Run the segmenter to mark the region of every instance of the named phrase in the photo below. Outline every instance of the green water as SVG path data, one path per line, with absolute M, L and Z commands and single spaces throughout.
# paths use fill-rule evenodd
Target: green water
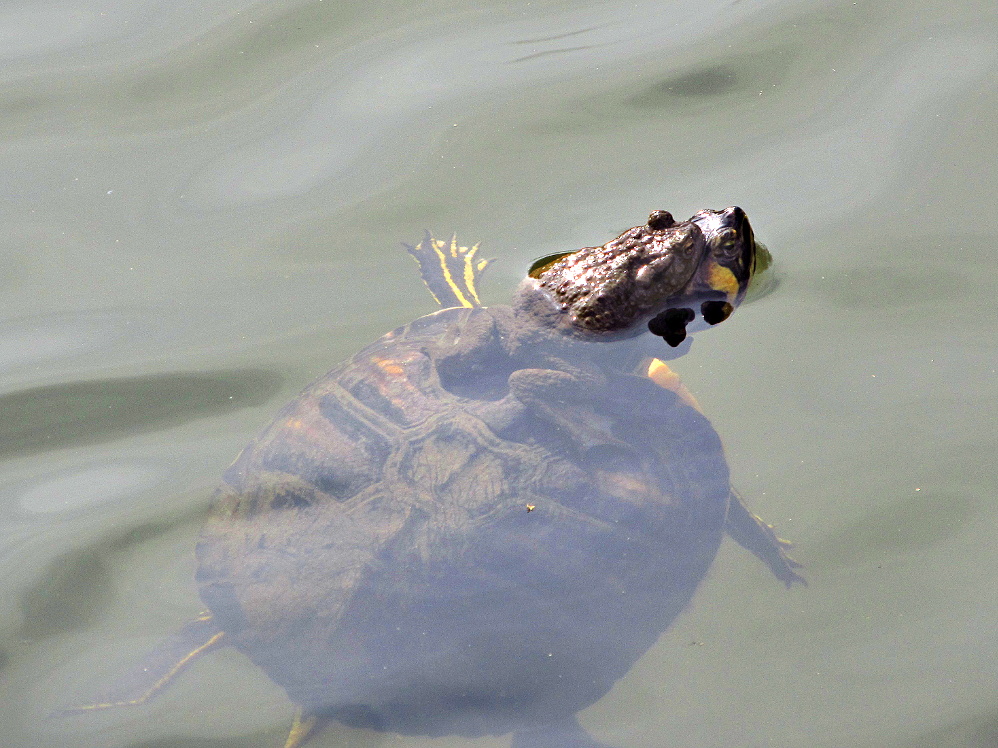
M 998 20 L 993 3 L 842 2 L 406 4 L 330 2 L 155 4 L 135 0 L 97 8 L 13 3 L 0 11 L 0 175 L 0 580 L 0 735 L 16 748 L 281 746 L 294 710 L 281 691 L 234 651 L 213 654 L 150 705 L 74 719 L 49 719 L 50 712 L 130 662 L 198 611 L 192 549 L 211 489 L 238 450 L 305 384 L 378 335 L 433 308 L 399 242 L 419 240 L 425 228 L 478 242 L 496 259 L 484 288 L 486 301 L 505 301 L 533 258 L 605 241 L 659 207 L 685 218 L 699 208 L 741 205 L 775 258 L 778 288 L 705 335 L 676 366 L 725 441 L 735 483 L 753 508 L 795 543 L 810 586 L 786 591 L 743 551 L 728 541 L 691 607 L 607 697 L 580 715 L 591 734 L 619 747 L 980 748 L 998 745 L 995 521 L 998 321 L 993 299 Z M 333 728 L 314 742 L 318 746 L 460 746 L 469 741 L 418 739 Z M 505 747 L 508 737 L 473 743 Z

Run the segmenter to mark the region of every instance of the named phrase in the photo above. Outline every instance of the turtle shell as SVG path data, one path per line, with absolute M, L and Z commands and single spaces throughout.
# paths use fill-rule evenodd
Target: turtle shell
M 690 331 L 719 324 L 744 297 L 766 251 L 757 243 L 742 209 L 703 210 L 681 223 L 662 210 L 603 245 L 545 257 L 532 266 L 509 307 L 482 308 L 474 285 L 487 264 L 471 248 L 427 238 L 409 249 L 441 310 L 388 334 L 307 388 L 236 460 L 225 474 L 197 548 L 199 593 L 210 608 L 163 641 L 138 665 L 88 703 L 60 711 L 69 714 L 144 704 L 201 655 L 230 644 L 247 654 L 300 707 L 284 748 L 300 748 L 328 721 L 409 734 L 474 736 L 513 732 L 513 748 L 597 748 L 574 714 L 603 696 L 684 608 L 715 556 L 723 532 L 754 554 L 788 587 L 803 580 L 772 527 L 750 512 L 731 487 L 719 439 L 689 393 L 661 360 L 663 346 L 680 356 Z
M 441 310 L 389 333 L 310 386 L 240 455 L 226 473 L 197 549 L 199 592 L 228 641 L 251 658 L 306 712 L 352 725 L 410 734 L 500 734 L 567 718 L 604 695 L 685 607 L 713 559 L 723 534 L 730 493 L 728 470 L 718 436 L 705 417 L 680 396 L 645 377 L 617 372 L 589 385 L 586 398 L 510 397 L 510 386 L 520 373 L 549 372 L 508 343 L 509 307 Z M 514 416 L 496 417 L 513 398 L 520 404 Z

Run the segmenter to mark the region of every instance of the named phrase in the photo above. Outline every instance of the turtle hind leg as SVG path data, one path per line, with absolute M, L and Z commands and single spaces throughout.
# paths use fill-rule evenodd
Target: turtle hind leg
M 589 735 L 574 716 L 565 719 L 526 730 L 519 731 L 514 734 L 511 744 L 511 748 L 613 748 L 597 741 Z
M 765 563 L 779 580 L 789 588 L 795 583 L 806 585 L 806 580 L 794 570 L 802 566 L 786 553 L 792 544 L 776 535 L 773 526 L 766 523 L 747 508 L 738 494 L 732 488 L 730 496 L 725 528 L 730 537 Z
M 135 706 L 145 703 L 154 697 L 173 681 L 181 672 L 202 655 L 225 644 L 225 635 L 217 626 L 210 615 L 206 614 L 187 623 L 178 631 L 162 642 L 135 667 L 92 703 L 58 710 L 57 715 L 67 715 L 84 713 L 126 706 Z

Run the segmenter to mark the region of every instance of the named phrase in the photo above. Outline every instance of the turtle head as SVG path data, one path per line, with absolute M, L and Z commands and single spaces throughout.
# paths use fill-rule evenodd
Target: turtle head
M 704 235 L 707 247 L 705 260 L 696 273 L 688 293 L 725 301 L 734 307 L 741 303 L 756 270 L 757 246 L 752 228 L 744 211 L 737 206 L 718 211 L 706 209 L 698 212 L 689 220 L 699 226 Z
M 670 300 L 668 307 L 649 322 L 649 330 L 661 336 L 672 346 L 676 346 L 686 338 L 687 326 L 692 324 L 700 329 L 715 325 L 725 320 L 744 299 L 756 272 L 759 256 L 764 253 L 768 259 L 768 251 L 754 240 L 754 234 L 745 212 L 740 207 L 729 207 L 722 210 L 700 210 L 689 221 L 698 226 L 703 234 L 706 246 L 704 257 L 686 287 Z
M 675 347 L 686 337 L 686 326 L 700 315 L 709 326 L 725 319 L 743 298 L 755 266 L 755 243 L 749 222 L 741 208 L 730 208 L 720 211 L 701 211 L 688 221 L 678 222 L 666 210 L 653 211 L 645 225 L 633 227 L 604 245 L 542 257 L 532 265 L 515 301 L 518 315 L 577 338 L 594 341 L 633 337 L 649 329 Z

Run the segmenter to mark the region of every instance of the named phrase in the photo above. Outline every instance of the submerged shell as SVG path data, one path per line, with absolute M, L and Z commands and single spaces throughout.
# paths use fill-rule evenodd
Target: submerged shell
M 464 384 L 464 396 L 448 391 L 432 363 L 451 342 L 489 328 L 498 339 L 502 309 L 451 309 L 421 319 L 382 338 L 309 388 L 245 451 L 228 471 L 198 549 L 201 595 L 233 642 L 307 710 L 354 725 L 418 734 L 498 734 L 570 715 L 600 698 L 683 609 L 715 555 L 723 530 L 729 495 L 728 471 L 717 435 L 701 413 L 647 378 L 617 373 L 584 404 L 559 406 L 563 415 L 603 436 L 583 448 L 539 413 L 499 435 L 474 412 L 505 395 L 490 382 Z
M 198 545 L 198 583 L 209 612 L 186 624 L 100 699 L 70 712 L 143 704 L 204 652 L 231 644 L 252 658 L 300 707 L 284 748 L 299 748 L 328 720 L 409 734 L 478 736 L 514 732 L 514 748 L 597 748 L 574 715 L 603 696 L 683 609 L 704 576 L 725 532 L 761 559 L 786 586 L 802 581 L 772 528 L 750 512 L 731 489 L 719 438 L 688 392 L 658 356 L 688 340 L 687 332 L 722 322 L 744 297 L 759 257 L 751 228 L 741 208 L 732 207 L 677 222 L 664 210 L 603 246 L 549 256 L 534 263 L 510 307 L 481 308 L 474 283 L 487 263 L 471 249 L 431 238 L 409 249 L 438 304 L 453 305 L 388 334 L 304 390 L 227 470 Z

